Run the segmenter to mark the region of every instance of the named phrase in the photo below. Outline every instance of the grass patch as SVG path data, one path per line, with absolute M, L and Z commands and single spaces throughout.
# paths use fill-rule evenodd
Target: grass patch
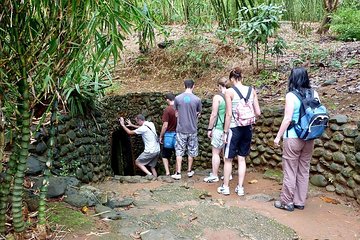
M 275 180 L 280 183 L 281 183 L 283 178 L 283 174 L 281 170 L 273 169 L 268 169 L 268 171 L 267 169 L 263 175 L 263 178 L 266 179 L 270 179 Z
M 66 229 L 77 230 L 86 230 L 90 229 L 94 226 L 94 222 L 89 219 L 89 217 L 85 215 L 78 210 L 71 208 L 68 204 L 61 202 L 51 202 L 53 203 L 48 203 L 48 210 L 49 208 L 48 216 L 49 216 L 48 220 L 51 225 L 60 225 L 65 226 Z

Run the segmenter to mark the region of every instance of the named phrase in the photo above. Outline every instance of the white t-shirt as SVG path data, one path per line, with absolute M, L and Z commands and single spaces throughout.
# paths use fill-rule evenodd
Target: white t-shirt
M 141 126 L 133 131 L 138 135 L 142 135 L 142 137 L 145 147 L 144 152 L 151 153 L 155 153 L 160 151 L 160 146 L 158 141 L 155 127 L 153 123 L 151 122 L 145 121 L 142 126 Z

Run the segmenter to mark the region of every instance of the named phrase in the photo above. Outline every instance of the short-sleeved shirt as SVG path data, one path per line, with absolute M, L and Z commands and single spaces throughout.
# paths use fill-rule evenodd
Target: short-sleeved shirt
M 145 146 L 144 152 L 148 153 L 152 153 L 159 152 L 160 150 L 160 146 L 157 138 L 156 131 L 154 124 L 151 122 L 145 121 L 142 126 L 134 130 L 135 133 L 142 136 L 143 141 Z
M 201 99 L 192 93 L 189 93 L 185 92 L 175 97 L 174 105 L 175 109 L 175 110 L 179 111 L 178 112 L 177 124 L 176 131 L 180 133 L 185 133 L 190 134 L 197 133 L 197 129 L 198 113 L 200 113 L 202 109 Z
M 293 93 L 288 91 L 287 96 L 289 96 L 291 100 L 294 104 L 294 109 L 292 117 L 292 121 L 298 122 L 300 113 L 301 102 L 299 98 Z M 294 128 L 292 128 L 290 129 L 285 131 L 283 135 L 283 138 L 298 138 Z M 315 90 L 314 92 L 314 96 L 315 98 L 319 98 L 318 94 Z
M 177 125 L 175 111 L 174 106 L 170 105 L 171 106 L 167 106 L 164 111 L 162 117 L 162 121 L 164 122 L 168 122 L 168 126 L 167 127 L 166 132 L 175 132 L 176 130 L 176 123 Z

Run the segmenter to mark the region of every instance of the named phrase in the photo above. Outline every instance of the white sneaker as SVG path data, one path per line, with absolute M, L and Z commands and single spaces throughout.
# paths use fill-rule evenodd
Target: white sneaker
M 244 188 L 243 187 L 239 187 L 238 184 L 236 188 L 235 187 L 235 192 L 236 192 L 238 196 L 244 196 L 245 195 Z
M 217 182 L 219 181 L 219 177 L 218 176 L 214 176 L 211 172 L 209 176 L 204 178 L 204 182 L 210 183 Z
M 230 192 L 229 187 L 224 187 L 223 185 L 217 188 L 217 192 L 220 194 L 226 195 L 230 195 Z
M 187 176 L 190 177 L 192 177 L 194 175 L 194 171 L 189 171 L 188 173 L 187 171 Z
M 230 180 L 229 178 L 230 182 L 233 178 L 232 174 L 231 176 L 230 174 Z M 221 176 L 221 180 L 224 180 L 224 176 Z
M 176 180 L 180 180 L 181 178 L 181 173 L 176 172 L 175 174 L 171 175 L 171 179 L 172 178 Z

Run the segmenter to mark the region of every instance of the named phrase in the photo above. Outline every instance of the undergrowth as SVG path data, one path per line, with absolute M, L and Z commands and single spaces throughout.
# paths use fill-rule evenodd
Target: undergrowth
M 184 79 L 185 78 L 200 78 L 205 75 L 210 70 L 223 70 L 226 66 L 226 61 L 224 60 L 232 56 L 237 56 L 240 60 L 242 57 L 242 53 L 238 50 L 237 46 L 228 44 L 219 41 L 215 41 L 204 36 L 198 36 L 183 37 L 176 41 L 171 45 L 164 49 L 156 49 L 147 55 L 140 55 L 132 60 L 132 71 L 140 71 L 147 74 L 159 74 L 159 70 L 165 69 L 170 69 L 171 77 Z M 164 74 L 168 74 L 165 71 Z

